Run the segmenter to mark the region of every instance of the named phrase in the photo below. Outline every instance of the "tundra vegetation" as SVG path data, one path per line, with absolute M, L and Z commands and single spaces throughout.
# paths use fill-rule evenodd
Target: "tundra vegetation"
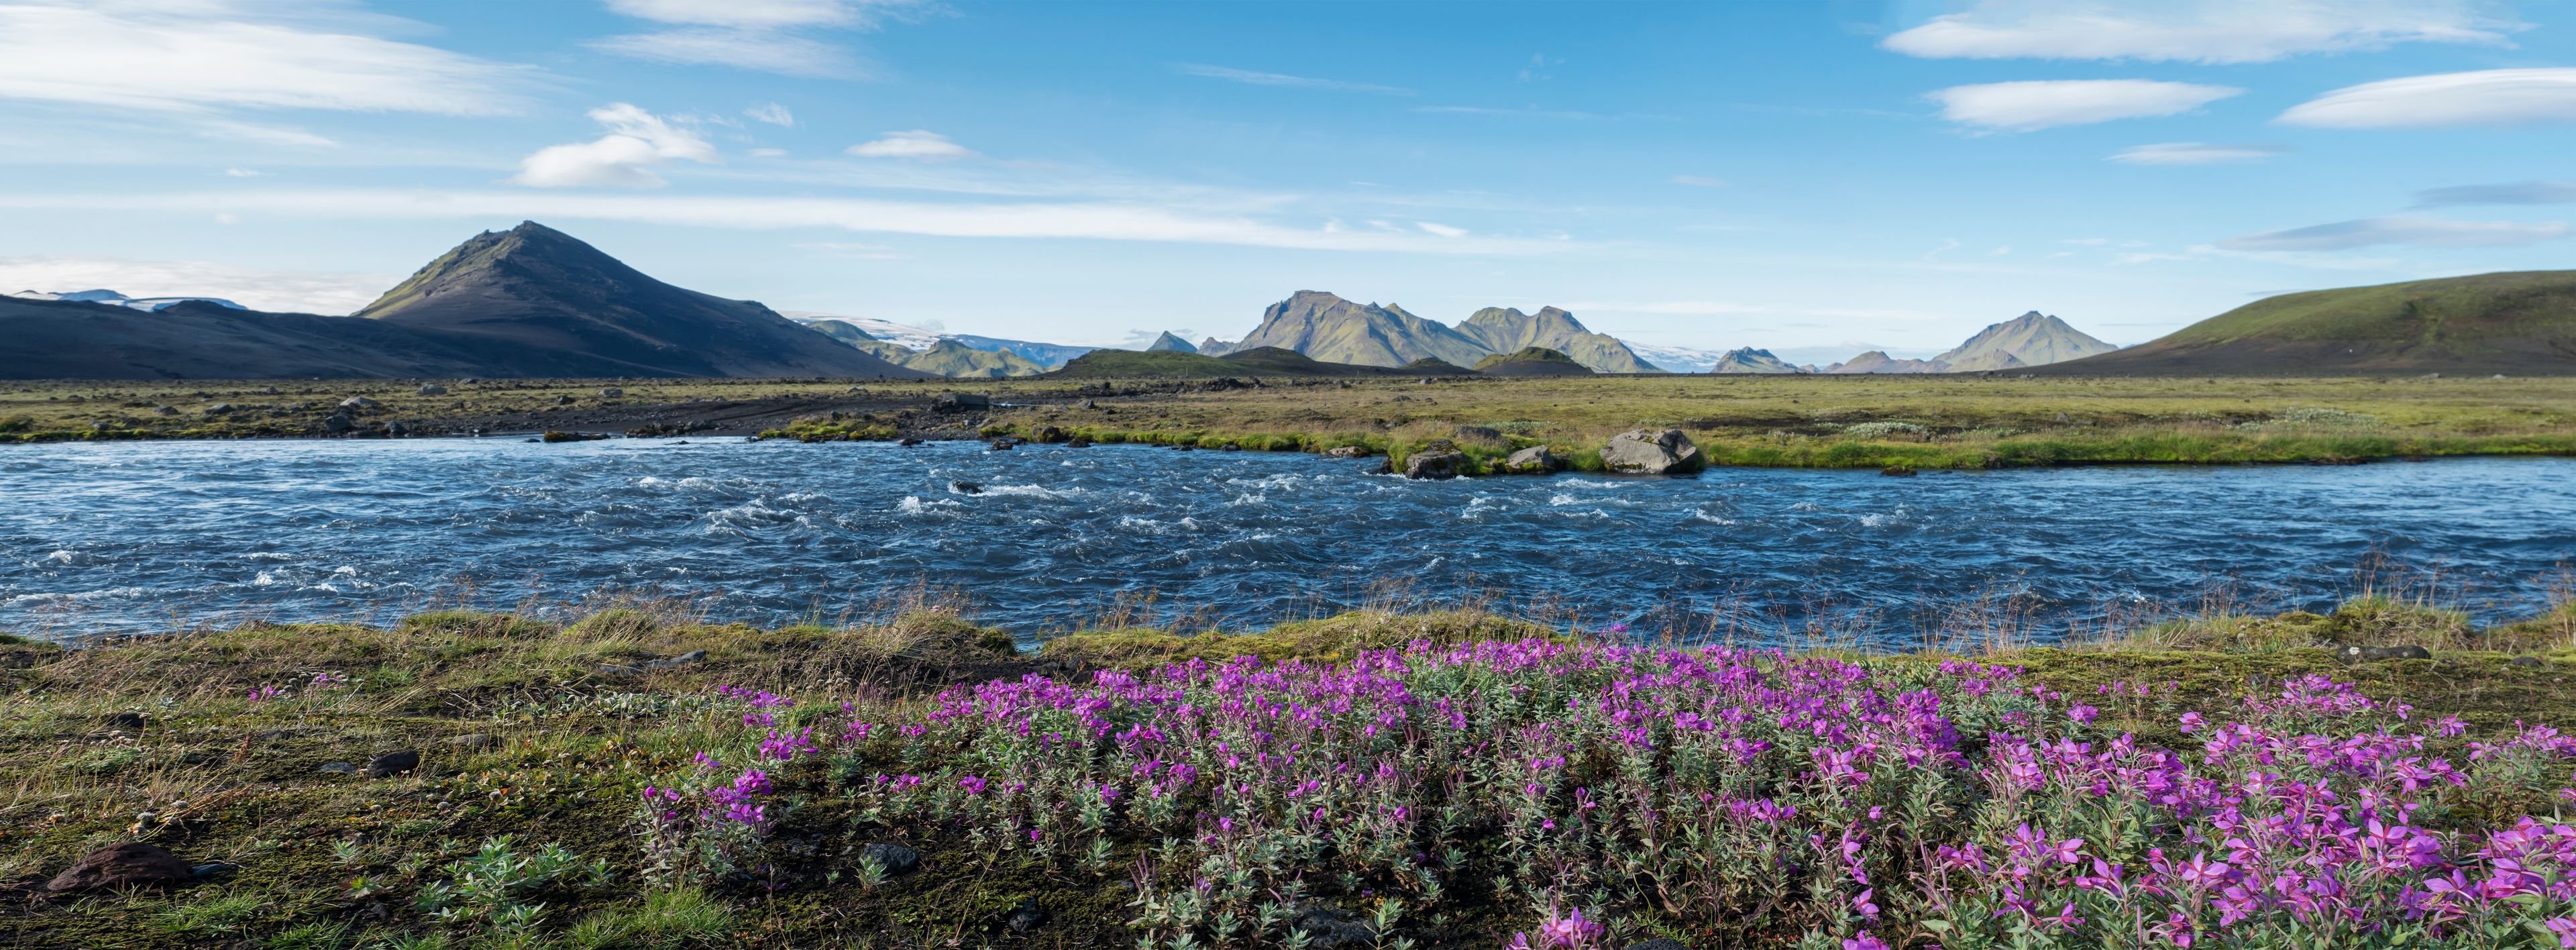
M 764 628 L 713 623 L 681 603 L 622 602 L 508 613 L 429 611 L 387 626 L 263 623 L 63 646 L 19 639 L 0 646 L 0 832 L 1 940 L 27 946 L 512 947 L 840 946 L 1617 948 L 1661 938 L 1696 947 L 2561 947 L 2575 930 L 2576 768 L 2576 606 L 2491 627 L 2413 600 L 2362 595 L 2325 614 L 2212 609 L 2123 624 L 2047 648 L 1968 620 L 1914 652 L 1875 652 L 1854 641 L 1756 644 L 1713 627 L 1680 634 L 1535 622 L 1482 608 L 1364 611 L 1246 631 L 1164 629 L 1132 611 L 1022 650 L 951 606 L 921 601 L 867 622 Z M 131 841 L 166 849 L 194 871 L 158 886 L 48 890 L 48 881 L 86 853 Z M 2346 659 L 2349 647 L 2426 647 L 2430 658 Z
M 691 414 L 720 403 L 773 405 L 780 416 L 759 428 L 816 442 L 933 433 L 1038 436 L 1050 428 L 1095 442 L 1310 452 L 1349 446 L 1401 458 L 1432 439 L 1453 439 L 1474 458 L 1473 475 L 1514 449 L 1543 444 L 1577 467 L 1598 465 L 1597 450 L 1614 434 L 1638 428 L 1684 430 L 1714 465 L 1925 469 L 2078 464 L 2340 462 L 2453 455 L 2576 455 L 2576 378 L 2021 378 L 2006 376 L 1673 376 L 1341 378 L 1243 377 L 1224 380 L 1025 380 L 865 382 L 855 396 L 849 381 L 711 380 L 495 380 L 442 383 L 426 396 L 419 381 L 26 383 L 0 389 L 0 440 L 322 436 L 338 403 L 353 396 L 378 402 L 343 417 L 374 432 L 400 421 L 413 434 L 460 432 L 504 416 L 535 432 L 578 427 L 551 419 L 633 415 L 608 431 L 685 432 Z M 1000 407 L 942 415 L 929 411 L 939 396 L 988 392 Z M 1491 440 L 1457 439 L 1462 427 L 1496 433 Z

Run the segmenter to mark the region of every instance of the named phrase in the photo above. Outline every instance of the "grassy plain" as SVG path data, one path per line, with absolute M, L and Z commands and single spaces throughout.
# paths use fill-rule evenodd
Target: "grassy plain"
M 877 434 L 1036 434 L 1051 426 L 1098 441 L 1311 451 L 1352 444 L 1395 455 L 1468 425 L 1493 430 L 1500 438 L 1459 440 L 1480 459 L 1532 444 L 1549 444 L 1582 467 L 1611 434 L 1637 427 L 1684 429 L 1718 466 L 1977 468 L 2062 464 L 2342 462 L 2405 456 L 2576 454 L 2576 378 L 2141 379 L 1950 376 L 1663 376 L 1484 379 L 1267 378 L 1238 388 L 1175 380 L 958 380 L 906 383 L 769 380 L 514 380 L 442 383 L 444 395 L 419 395 L 420 381 L 23 383 L 0 387 L 0 440 L 321 436 L 324 420 L 342 399 L 358 395 L 382 403 L 351 414 L 365 426 L 401 421 L 415 434 L 458 434 L 472 427 L 617 431 L 719 415 L 749 431 L 789 431 L 800 418 L 810 430 Z M 930 404 L 951 393 L 983 393 L 1016 406 L 942 416 Z
M 966 825 L 893 828 L 819 774 L 774 767 L 802 802 L 774 836 L 774 869 L 688 884 L 648 883 L 642 790 L 688 772 L 696 752 L 741 742 L 743 707 L 714 694 L 717 685 L 777 691 L 800 701 L 778 712 L 778 729 L 919 717 L 942 685 L 1041 673 L 1088 683 L 1087 673 L 1247 655 L 1330 664 L 1400 644 L 1592 637 L 1480 610 L 1350 614 L 1254 631 L 1178 632 L 1134 625 L 1069 633 L 1030 655 L 946 610 L 919 606 L 870 623 L 773 629 L 711 624 L 674 605 L 626 604 L 576 613 L 425 613 L 391 626 L 266 625 L 119 640 L 72 651 L 31 641 L 0 642 L 0 890 L 0 944 L 70 947 L 1134 947 L 1131 868 L 1175 845 L 1129 839 L 1082 860 L 1040 849 L 1001 847 Z M 2080 698 L 2111 682 L 2164 683 L 2156 704 L 2105 703 L 2105 728 L 2177 748 L 2193 742 L 2173 725 L 2181 712 L 2230 715 L 2246 693 L 2316 672 L 2354 683 L 2374 699 L 2415 704 L 2421 717 L 2461 716 L 2474 739 L 2509 734 L 2515 721 L 2576 727 L 2576 608 L 2485 630 L 2423 605 L 2364 597 L 2333 614 L 2184 616 L 2064 648 L 2028 649 L 1961 641 L 1955 650 L 1896 655 L 1819 643 L 1880 676 L 1911 676 L 1954 656 L 2026 667 L 2028 681 Z M 90 848 L 140 839 L 194 862 L 235 866 L 168 892 L 41 896 L 41 882 Z M 1477 898 L 1462 880 L 1442 913 L 1393 926 L 1431 946 L 1493 946 L 1536 921 L 1527 905 Z M 525 884 L 449 900 L 446 914 L 423 909 L 422 899 L 489 871 L 491 847 L 516 862 L 554 844 L 606 875 Z M 897 841 L 923 854 L 923 872 L 882 881 L 860 858 L 863 843 Z M 2344 664 L 2332 658 L 2339 644 L 2433 643 L 2434 659 Z M 319 770 L 401 748 L 424 753 L 417 771 L 374 779 Z

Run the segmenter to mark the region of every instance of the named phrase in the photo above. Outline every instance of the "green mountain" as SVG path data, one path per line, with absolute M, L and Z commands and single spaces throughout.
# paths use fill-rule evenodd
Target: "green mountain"
M 1163 331 L 1158 338 L 1146 348 L 1147 352 L 1169 352 L 1200 353 L 1199 348 L 1182 338 L 1168 331 Z
M 805 325 L 868 354 L 906 368 L 951 378 L 1006 378 L 1037 375 L 1046 371 L 1045 367 L 1010 350 L 989 350 L 973 347 L 956 339 L 941 338 L 928 350 L 915 351 L 896 343 L 875 338 L 851 323 L 835 319 L 809 321 Z
M 2288 294 L 2265 298 L 2132 348 L 2044 368 L 2050 374 L 2162 375 L 2322 375 L 2444 372 L 2464 374 L 2553 375 L 2576 374 L 2576 270 L 2497 273 Z
M 728 300 L 664 284 L 572 237 L 530 221 L 506 232 L 484 232 L 451 249 L 354 315 L 392 325 L 482 343 L 516 375 L 577 376 L 921 376 L 861 352 L 785 318 L 756 302 Z
M 1805 371 L 1782 360 L 1767 350 L 1747 347 L 1728 351 L 1713 366 L 1708 372 L 1726 374 L 1797 374 Z
M 1475 364 L 1473 370 L 1479 374 L 1502 376 L 1592 376 L 1596 372 L 1563 353 L 1552 349 L 1532 346 L 1509 353 L 1489 356 Z
M 1948 365 L 1934 360 L 1894 359 L 1883 351 L 1869 351 L 1856 356 L 1852 360 L 1827 367 L 1822 372 L 1829 374 L 1923 374 L 1948 372 Z
M 1419 359 L 1433 358 L 1457 365 L 1469 365 L 1490 353 L 1484 346 L 1445 325 L 1415 316 L 1394 305 L 1357 304 L 1326 292 L 1301 291 L 1265 310 L 1261 324 L 1235 346 L 1239 350 L 1270 346 L 1295 351 L 1322 362 L 1391 367 L 1399 367 Z
M 2119 348 L 2073 328 L 2057 317 L 2032 311 L 2012 320 L 1991 325 L 1953 349 L 1933 359 L 1948 366 L 1948 372 L 1991 371 L 2052 364 L 2112 352 Z
M 1606 373 L 1645 373 L 1660 372 L 1615 337 L 1590 331 L 1567 311 L 1550 305 L 1531 315 L 1514 309 L 1488 307 L 1477 311 L 1455 329 L 1491 353 L 1512 353 L 1532 346 L 1556 351 L 1595 371 Z

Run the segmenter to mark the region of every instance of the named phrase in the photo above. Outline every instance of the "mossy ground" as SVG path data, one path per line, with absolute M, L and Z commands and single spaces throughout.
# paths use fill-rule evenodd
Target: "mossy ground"
M 737 726 L 706 703 L 716 684 L 796 694 L 788 726 L 820 721 L 844 704 L 901 709 L 947 683 L 1248 655 L 1325 662 L 1407 642 L 1592 636 L 1477 609 L 1343 614 L 1246 632 L 1177 633 L 1125 624 L 1063 634 L 1032 655 L 1014 652 L 1009 636 L 930 609 L 862 625 L 771 628 L 707 624 L 676 608 L 623 603 L 571 617 L 448 611 L 416 615 L 387 628 L 332 624 L 272 625 L 111 641 L 73 650 L 30 641 L 0 642 L 0 688 L 10 695 L 0 734 L 0 944 L 74 947 L 264 947 L 1131 946 L 1129 865 L 1151 842 L 1126 842 L 1108 859 L 1075 873 L 943 837 L 905 842 L 923 851 L 925 871 L 872 886 L 860 883 L 854 848 L 880 836 L 846 801 L 810 800 L 778 832 L 790 858 L 771 883 L 660 891 L 643 884 L 635 825 L 637 793 Z M 2420 716 L 2460 715 L 2480 734 L 2521 722 L 2576 725 L 2576 607 L 2484 630 L 2434 606 L 2361 597 L 2330 614 L 2217 615 L 2174 621 L 2061 647 L 1979 651 L 1977 660 L 2024 665 L 2036 682 L 2081 697 L 2117 683 L 2151 687 L 2151 695 L 2103 694 L 2104 720 L 2159 744 L 2185 744 L 2173 721 L 2182 712 L 2222 713 L 2249 691 L 2314 672 L 2354 682 L 2375 698 L 2412 703 Z M 450 862 L 502 834 L 530 849 L 552 843 L 611 866 L 607 884 L 548 889 L 545 920 L 531 933 L 509 938 L 429 919 L 409 903 Z M 139 838 L 195 861 L 239 864 L 239 870 L 172 893 L 43 898 L 41 881 L 90 848 Z M 1463 896 L 1431 946 L 1491 946 L 1490 934 L 1531 922 Z M 400 748 L 424 753 L 417 772 L 378 780 L 316 771 Z M 2433 645 L 2434 659 L 2343 664 L 2335 646 L 2402 643 Z M 1936 663 L 1954 653 L 1849 653 L 1884 666 Z M 1044 910 L 1046 922 L 1021 933 L 1007 921 L 1024 904 Z M 111 725 L 118 713 L 141 713 L 140 729 Z M 345 686 L 311 686 L 318 672 L 347 678 Z M 252 692 L 274 685 L 285 694 L 255 701 Z M 704 650 L 692 663 L 649 665 Z
M 2443 455 L 2576 455 L 2576 378 L 2327 379 L 2019 378 L 1976 376 L 1674 376 L 1394 379 L 1267 379 L 1258 387 L 1195 386 L 1166 380 L 1103 392 L 1095 380 L 953 380 L 867 384 L 868 398 L 928 404 L 943 393 L 983 392 L 1008 405 L 979 420 L 989 431 L 1029 434 L 1050 425 L 1099 441 L 1309 452 L 1355 444 L 1394 456 L 1467 425 L 1495 429 L 1504 441 L 1466 449 L 1478 457 L 1536 443 L 1549 445 L 1578 466 L 1597 465 L 1596 450 L 1614 433 L 1639 427 L 1684 429 L 1716 465 L 1936 469 L 2080 464 L 2341 462 Z M 418 381 L 42 382 L 0 388 L 0 441 L 311 435 L 342 397 L 363 396 L 383 404 L 361 412 L 362 421 L 407 420 L 416 428 L 438 432 L 444 419 L 610 412 L 704 401 L 759 400 L 818 405 L 849 395 L 849 380 L 515 380 L 448 383 L 444 394 L 420 396 Z M 871 416 L 833 419 L 829 409 L 789 437 L 876 438 L 902 427 L 881 405 Z

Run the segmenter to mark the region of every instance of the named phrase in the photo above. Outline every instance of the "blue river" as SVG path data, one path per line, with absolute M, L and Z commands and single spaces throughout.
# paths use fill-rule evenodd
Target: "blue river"
M 974 617 L 1034 642 L 1055 631 L 1119 619 L 1195 628 L 1259 626 L 1356 607 L 1476 603 L 1550 622 L 1770 642 L 1865 640 L 1896 648 L 1946 638 L 2047 640 L 2202 604 L 2318 608 L 2367 587 L 2438 598 L 2495 620 L 2543 608 L 2576 552 L 2576 459 L 2464 459 L 2341 467 L 2102 467 L 1883 477 L 1874 472 L 1727 469 L 1675 480 L 1584 475 L 1422 482 L 1365 473 L 1363 464 L 1300 454 L 1189 452 L 1117 447 L 756 443 L 633 439 L 563 445 L 498 440 L 236 441 L 37 445 L 0 448 L 0 630 L 65 639 L 243 621 L 378 620 L 430 607 L 569 609 L 619 595 L 679 598 L 712 621 L 833 622 L 876 616 L 924 594 L 968 603 Z

